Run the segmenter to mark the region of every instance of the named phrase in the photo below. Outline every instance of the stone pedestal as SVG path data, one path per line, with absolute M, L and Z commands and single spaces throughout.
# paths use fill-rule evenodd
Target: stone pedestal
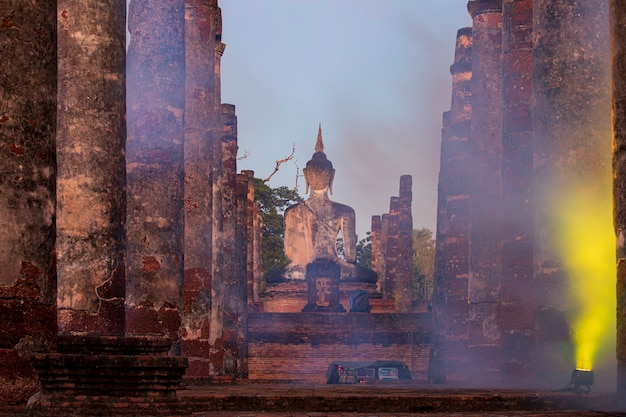
M 141 413 L 150 414 L 151 410 L 157 409 L 161 412 L 178 407 L 178 401 L 175 394 L 187 366 L 187 358 L 166 356 L 173 341 L 161 337 L 71 336 L 59 336 L 57 352 L 33 355 L 32 362 L 41 382 L 41 391 L 30 399 L 28 407 L 34 415 L 137 415 Z
M 307 265 L 306 270 L 306 279 L 308 287 L 308 304 L 304 307 L 303 312 L 345 312 L 344 308 L 339 302 L 339 289 L 340 265 L 332 260 L 319 259 Z

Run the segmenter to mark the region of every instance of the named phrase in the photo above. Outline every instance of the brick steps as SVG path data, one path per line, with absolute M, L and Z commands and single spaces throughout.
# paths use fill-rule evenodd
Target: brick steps
M 33 355 L 31 361 L 38 375 L 42 390 L 30 399 L 27 408 L 32 415 L 40 417 L 70 415 L 102 416 L 113 415 L 172 415 L 173 410 L 181 410 L 176 394 L 187 366 L 187 358 L 167 356 L 172 342 L 164 338 L 152 337 L 117 337 L 63 336 L 59 338 L 57 352 Z

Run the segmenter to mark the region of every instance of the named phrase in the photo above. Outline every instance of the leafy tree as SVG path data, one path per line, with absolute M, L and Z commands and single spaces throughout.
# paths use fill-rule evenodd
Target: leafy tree
M 413 300 L 425 301 L 429 300 L 432 292 L 434 276 L 435 246 L 435 242 L 432 231 L 426 228 L 414 229 L 412 233 L 413 247 L 413 256 L 412 260 L 413 270 Z
M 262 238 L 263 258 L 263 271 L 265 275 L 270 269 L 284 265 L 289 262 L 284 253 L 284 211 L 291 205 L 302 201 L 302 198 L 298 195 L 296 191 L 285 186 L 281 186 L 276 188 L 272 188 L 262 179 L 254 178 L 255 200 L 259 202 L 263 224 Z
M 366 234 L 366 238 L 359 240 L 356 246 L 356 264 L 367 269 L 371 269 L 371 232 L 368 231 Z M 342 237 L 341 235 L 337 237 L 336 243 L 337 251 L 339 258 L 345 260 L 345 256 Z
M 358 241 L 356 249 L 356 257 L 357 255 L 356 263 L 360 266 L 364 268 L 371 269 L 372 256 L 371 239 L 371 233 L 372 232 L 368 231 L 365 238 Z

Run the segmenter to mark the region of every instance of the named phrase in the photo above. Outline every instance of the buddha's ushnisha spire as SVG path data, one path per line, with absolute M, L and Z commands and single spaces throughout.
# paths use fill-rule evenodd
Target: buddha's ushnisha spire
M 315 151 L 316 153 L 319 152 L 323 153 L 324 151 L 324 146 L 322 138 L 322 133 L 321 122 L 319 123 L 317 139 L 315 146 Z

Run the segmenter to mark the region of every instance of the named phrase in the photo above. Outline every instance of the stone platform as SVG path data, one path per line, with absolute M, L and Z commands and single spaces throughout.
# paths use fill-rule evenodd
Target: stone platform
M 284 415 L 324 416 L 329 415 L 364 415 L 368 416 L 403 413 L 407 415 L 443 415 L 472 413 L 476 415 L 511 415 L 512 411 L 528 415 L 604 415 L 609 414 L 626 416 L 626 403 L 619 403 L 618 395 L 597 393 L 581 395 L 566 392 L 546 391 L 454 388 L 424 384 L 388 382 L 375 385 L 265 384 L 191 387 L 178 392 L 178 396 L 194 416 L 211 416 L 213 412 L 236 411 L 238 416 L 273 415 L 290 412 Z
M 121 409 L 115 409 L 114 398 L 110 402 L 108 414 L 101 407 L 98 411 L 103 414 L 81 414 L 86 415 L 132 415 L 144 417 L 162 415 L 172 417 L 263 417 L 272 416 L 313 417 L 374 416 L 383 417 L 420 416 L 424 417 L 453 415 L 458 416 L 535 416 L 626 416 L 626 404 L 615 393 L 594 393 L 582 395 L 566 392 L 523 390 L 477 389 L 409 383 L 389 383 L 373 385 L 266 384 L 254 384 L 242 382 L 237 384 L 225 384 L 188 387 L 177 392 L 178 408 L 164 413 L 153 409 L 148 413 Z M 17 408 L 0 410 L 0 417 L 16 416 L 29 416 L 26 412 Z M 101 405 L 106 403 L 104 396 L 100 401 Z

